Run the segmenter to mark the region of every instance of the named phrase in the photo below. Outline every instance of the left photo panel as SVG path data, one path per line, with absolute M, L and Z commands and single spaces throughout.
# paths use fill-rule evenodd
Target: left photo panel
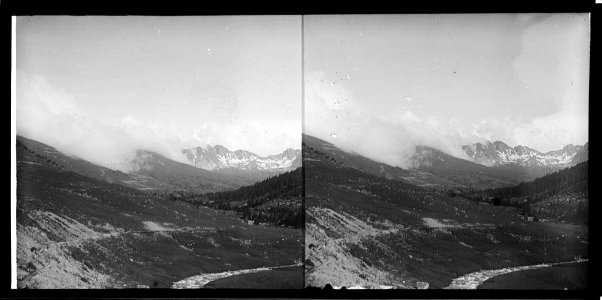
M 303 260 L 304 241 L 301 154 L 302 120 L 302 16 L 123 17 L 61 16 L 18 16 L 16 22 L 16 201 L 17 287 L 21 289 L 106 288 L 231 288 L 300 289 L 304 287 Z

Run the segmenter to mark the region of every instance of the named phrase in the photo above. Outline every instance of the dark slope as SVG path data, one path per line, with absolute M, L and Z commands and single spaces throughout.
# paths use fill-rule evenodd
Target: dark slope
M 304 134 L 303 135 L 303 145 L 304 160 L 309 161 L 319 159 L 326 159 L 335 162 L 342 167 L 350 168 L 385 178 L 414 184 L 422 186 L 446 186 L 450 185 L 455 186 L 454 182 L 436 177 L 427 172 L 413 171 L 403 169 L 378 162 L 355 153 L 350 153 L 342 150 L 330 143 L 320 139 Z
M 586 143 L 581 149 L 573 158 L 571 162 L 572 164 L 576 164 L 587 161 L 588 159 L 588 144 L 590 143 Z
M 305 159 L 311 159 L 315 155 L 338 162 L 342 166 L 359 170 L 367 173 L 392 179 L 403 179 L 412 175 L 411 172 L 398 167 L 393 167 L 384 163 L 380 163 L 362 156 L 358 154 L 345 152 L 336 146 L 323 140 L 304 134 L 302 135 L 302 145 L 306 155 Z
M 183 200 L 199 205 L 207 206 L 219 209 L 236 211 L 241 218 L 252 221 L 256 224 L 261 223 L 266 223 L 284 226 L 290 226 L 299 228 L 303 226 L 302 221 L 302 168 L 297 168 L 296 170 L 283 173 L 256 183 L 252 185 L 242 187 L 236 190 L 205 194 L 200 196 L 184 196 Z
M 493 189 L 484 191 L 489 200 L 494 200 L 501 205 L 513 206 L 521 208 L 526 215 L 542 218 L 574 222 L 579 223 L 587 223 L 588 209 L 588 162 L 584 161 L 572 167 L 552 173 L 528 182 L 524 182 L 515 186 Z
M 17 257 L 19 288 L 135 288 L 138 284 L 153 287 L 168 287 L 175 281 L 194 275 L 234 270 L 292 264 L 299 261 L 302 251 L 301 230 L 247 225 L 232 214 L 177 201 L 118 184 L 113 184 L 61 168 L 58 163 L 33 155 L 18 151 L 17 177 Z M 274 279 L 273 286 L 290 287 L 290 280 L 281 283 Z
M 235 171 L 237 172 L 219 172 L 209 171 L 172 160 L 154 152 L 143 150 L 138 150 L 135 157 L 130 163 L 135 167 L 136 173 L 179 188 L 179 189 L 196 192 L 209 192 L 229 190 L 253 183 L 257 180 L 255 172 Z
M 555 172 L 536 179 L 532 181 L 521 183 L 515 186 L 486 190 L 486 192 L 492 196 L 498 197 L 502 199 L 507 199 L 515 197 L 528 198 L 534 202 L 539 201 L 549 195 L 566 192 L 571 192 L 588 194 L 588 161 L 577 164 L 572 167 Z
M 273 172 L 241 171 L 223 170 L 212 172 L 172 160 L 154 152 L 143 150 L 138 150 L 135 157 L 129 162 L 134 172 L 127 173 L 103 167 L 73 156 L 66 155 L 50 146 L 18 135 L 17 140 L 18 154 L 28 156 L 32 156 L 41 161 L 48 161 L 53 162 L 64 170 L 72 171 L 85 176 L 131 187 L 141 190 L 172 191 L 181 190 L 199 192 L 209 192 L 230 190 L 259 181 L 274 174 Z
M 85 160 L 72 156 L 66 155 L 57 150 L 53 147 L 21 136 L 17 136 L 17 161 L 29 160 L 30 163 L 35 162 L 40 163 L 45 162 L 52 163 L 63 170 L 70 171 L 92 178 L 109 182 L 110 183 L 116 183 L 136 188 L 141 190 L 164 189 L 173 189 L 177 187 L 156 180 L 151 178 L 134 174 L 128 174 L 93 164 Z
M 524 180 L 532 178 L 527 169 L 517 165 L 510 165 L 495 167 L 488 167 L 466 160 L 454 157 L 434 148 L 423 146 L 417 146 L 415 155 L 411 158 L 416 165 L 415 169 L 433 174 L 433 175 L 456 183 L 460 186 L 479 188 L 486 188 L 513 185 L 518 183 Z
M 496 206 L 469 200 L 463 197 L 448 196 L 445 192 L 388 179 L 341 165 L 329 157 L 315 155 L 304 161 L 305 174 L 306 238 L 306 284 L 321 287 L 328 283 L 334 286 L 358 286 L 378 288 L 388 287 L 415 288 L 428 283 L 430 288 L 442 288 L 450 284 L 453 278 L 475 271 L 548 262 L 573 260 L 575 256 L 587 257 L 587 227 L 573 225 L 526 221 L 516 208 Z
M 324 158 L 335 162 L 342 167 L 352 168 L 363 172 L 390 179 L 427 187 L 443 188 L 458 187 L 488 188 L 513 185 L 529 179 L 535 178 L 536 174 L 532 174 L 525 168 L 518 166 L 487 167 L 470 161 L 454 157 L 436 149 L 423 146 L 416 147 L 416 154 L 410 158 L 415 168 L 407 169 L 395 167 L 369 159 L 358 154 L 345 152 L 332 144 L 317 138 L 307 135 L 303 135 L 303 148 L 305 160 Z

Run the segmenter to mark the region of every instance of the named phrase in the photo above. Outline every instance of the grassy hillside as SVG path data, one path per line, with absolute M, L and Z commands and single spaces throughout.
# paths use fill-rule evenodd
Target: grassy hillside
M 281 174 L 250 185 L 242 187 L 236 190 L 214 193 L 209 193 L 201 195 L 183 195 L 182 200 L 198 205 L 206 206 L 222 210 L 226 210 L 235 211 L 242 219 L 252 221 L 256 224 L 263 223 L 300 228 L 303 226 L 302 195 L 302 167 L 298 169 Z
M 303 135 L 303 149 L 305 160 L 319 160 L 324 159 L 332 162 L 341 167 L 349 168 L 388 179 L 395 180 L 420 186 L 442 189 L 453 187 L 460 188 L 489 188 L 513 185 L 525 180 L 534 178 L 539 173 L 519 166 L 488 167 L 466 160 L 454 157 L 436 149 L 422 146 L 417 146 L 415 155 L 411 159 L 414 166 L 410 169 L 404 169 L 375 161 L 357 154 L 344 151 L 332 144 L 311 136 Z
M 17 179 L 17 244 L 18 288 L 135 288 L 139 285 L 151 287 L 169 287 L 174 282 L 193 275 L 243 269 L 294 264 L 302 259 L 302 230 L 295 229 L 248 225 L 231 213 L 193 205 L 122 185 L 110 183 L 68 170 L 59 163 L 28 152 L 23 148 L 18 148 Z M 286 281 L 273 280 L 273 287 L 291 287 L 290 275 Z
M 569 168 L 552 173 L 528 182 L 524 182 L 514 186 L 502 188 L 492 189 L 486 191 L 489 195 L 505 199 L 520 197 L 529 199 L 531 203 L 543 200 L 547 196 L 559 193 L 568 192 L 588 194 L 588 162 L 586 161 Z
M 586 161 L 572 167 L 555 172 L 536 179 L 532 181 L 522 183 L 514 186 L 502 188 L 486 190 L 484 192 L 488 199 L 500 205 L 519 207 L 526 215 L 533 216 L 539 219 L 549 219 L 566 221 L 580 223 L 587 223 L 589 206 L 588 203 L 588 162 Z
M 142 150 L 137 151 L 136 156 L 129 162 L 133 171 L 129 173 L 114 170 L 97 165 L 76 157 L 64 154 L 50 146 L 18 135 L 17 142 L 18 153 L 23 157 L 38 162 L 46 162 L 51 163 L 63 170 L 70 171 L 92 178 L 135 188 L 139 190 L 160 192 L 165 191 L 190 191 L 199 193 L 232 190 L 242 186 L 248 185 L 274 175 L 274 173 L 267 172 L 237 171 L 226 170 L 213 172 L 175 161 L 153 152 Z
M 415 288 L 421 287 L 438 288 L 446 287 L 455 278 L 475 271 L 549 262 L 573 260 L 577 257 L 587 257 L 588 230 L 586 226 L 526 221 L 516 208 L 498 206 L 472 201 L 463 197 L 449 195 L 443 191 L 418 186 L 362 172 L 356 169 L 343 166 L 328 158 L 315 156 L 305 161 L 306 227 L 306 284 L 321 287 L 328 283 L 334 286 L 347 286 Z
M 202 169 L 186 164 L 174 161 L 154 152 L 142 150 L 138 150 L 136 158 L 130 162 L 135 168 L 135 173 L 145 176 L 176 187 L 180 190 L 192 191 L 197 193 L 230 190 L 255 182 L 253 178 L 248 178 L 243 172 L 228 174 L 218 173 Z
M 16 144 L 17 148 L 17 160 L 22 161 L 28 161 L 31 163 L 48 163 L 64 171 L 70 171 L 92 178 L 131 187 L 142 190 L 176 189 L 177 187 L 158 181 L 152 178 L 133 174 L 128 174 L 115 170 L 96 165 L 85 160 L 72 156 L 66 155 L 54 148 L 50 146 L 18 135 Z
M 417 146 L 415 155 L 411 158 L 416 165 L 415 169 L 433 174 L 434 176 L 454 182 L 459 186 L 465 187 L 486 188 L 505 186 L 516 184 L 531 177 L 525 168 L 518 166 L 489 167 L 472 162 L 467 160 L 454 157 L 436 149 L 423 146 Z

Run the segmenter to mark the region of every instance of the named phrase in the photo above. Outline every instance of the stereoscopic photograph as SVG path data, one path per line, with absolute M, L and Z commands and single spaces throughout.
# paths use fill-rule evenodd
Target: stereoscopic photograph
M 16 258 L 16 289 L 294 289 L 384 289 L 589 290 L 589 198 L 588 189 L 590 13 L 508 13 L 496 14 L 257 15 L 187 16 L 16 16 L 14 100 L 15 104 L 16 200 Z
M 302 184 L 301 161 L 301 16 L 116 17 L 68 16 L 18 16 L 16 29 L 17 85 L 16 151 L 17 157 L 17 287 L 30 289 L 83 288 L 303 288 Z
M 305 84 L 303 149 L 305 176 L 305 277 L 307 286 L 358 289 L 496 289 L 563 290 L 586 289 L 588 269 L 588 103 L 589 81 L 589 14 L 435 14 L 417 15 L 304 16 L 304 80 Z

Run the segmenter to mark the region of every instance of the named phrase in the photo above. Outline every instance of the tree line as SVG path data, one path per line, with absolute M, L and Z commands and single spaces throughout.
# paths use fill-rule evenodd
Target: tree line
M 302 168 L 296 168 L 298 169 L 277 175 L 251 185 L 242 187 L 233 191 L 213 192 L 199 195 L 191 193 L 171 193 L 169 197 L 173 200 L 181 200 L 189 202 L 196 205 L 200 205 L 222 210 L 228 210 L 235 211 L 241 218 L 253 222 L 254 224 L 265 223 L 281 226 L 288 226 L 298 228 L 303 226 L 302 196 L 303 190 L 303 185 Z
M 583 198 L 588 199 L 588 162 L 586 161 L 574 166 L 548 174 L 529 182 L 523 182 L 517 185 L 513 186 L 481 190 L 469 189 L 460 190 L 462 189 L 450 190 L 447 192 L 448 196 L 461 196 L 475 201 L 486 202 L 499 206 L 511 206 L 519 208 L 525 215 L 534 216 L 538 210 L 544 210 L 537 203 L 559 195 L 579 195 Z M 575 203 L 576 214 L 582 216 L 587 214 L 587 203 Z M 558 209 L 553 205 L 546 209 L 551 210 Z
M 500 202 L 500 204 L 512 198 L 521 198 L 528 199 L 528 202 L 535 203 L 543 200 L 552 195 L 560 193 L 577 193 L 588 194 L 588 162 L 586 161 L 569 168 L 554 172 L 529 182 L 524 182 L 514 186 L 485 190 L 485 192 L 495 200 Z

